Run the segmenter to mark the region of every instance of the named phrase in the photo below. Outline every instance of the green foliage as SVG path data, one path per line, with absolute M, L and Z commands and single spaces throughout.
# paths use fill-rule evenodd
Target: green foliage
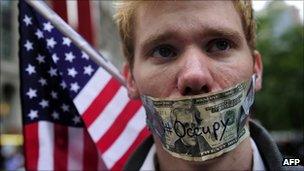
M 267 15 L 258 16 L 258 31 L 257 48 L 262 55 L 264 68 L 263 79 L 263 86 L 262 90 L 256 94 L 254 117 L 261 121 L 266 128 L 272 130 L 296 130 L 303 130 L 303 124 L 304 120 L 303 113 L 303 69 L 303 30 L 304 28 L 302 24 L 295 25 L 289 28 L 281 35 L 273 35 L 272 30 L 273 32 L 275 17 L 281 11 L 275 10 L 267 12 Z

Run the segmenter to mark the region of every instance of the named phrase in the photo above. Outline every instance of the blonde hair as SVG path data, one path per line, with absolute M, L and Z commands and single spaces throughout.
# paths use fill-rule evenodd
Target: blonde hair
M 114 18 L 118 26 L 119 32 L 122 40 L 122 44 L 124 56 L 129 64 L 130 64 L 132 69 L 134 58 L 134 39 L 133 32 L 135 25 L 136 10 L 140 4 L 145 2 L 144 0 L 134 1 L 130 1 L 127 0 L 117 3 L 117 11 Z M 254 19 L 253 15 L 252 0 L 232 0 L 235 8 L 239 14 L 242 22 L 243 31 L 244 31 L 247 43 L 252 52 L 255 50 L 256 27 L 255 19 Z

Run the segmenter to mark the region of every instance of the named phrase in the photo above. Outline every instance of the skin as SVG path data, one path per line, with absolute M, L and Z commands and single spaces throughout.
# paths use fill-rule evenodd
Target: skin
M 124 70 L 126 74 L 128 91 L 130 97 L 135 99 L 140 97 L 140 95 L 147 95 L 160 98 L 168 98 L 172 99 L 190 95 L 194 95 L 212 92 L 216 92 L 248 79 L 255 73 L 257 75 L 256 86 L 256 90 L 261 89 L 262 75 L 262 64 L 260 54 L 256 51 L 251 51 L 248 46 L 242 26 L 240 17 L 233 5 L 231 1 L 197 1 L 193 2 L 177 1 L 169 1 L 165 2 L 148 2 L 138 7 L 136 11 L 136 19 L 134 35 L 135 39 L 134 44 L 135 50 L 133 69 L 129 64 L 124 64 Z M 159 139 L 154 135 L 157 154 L 161 170 L 199 170 L 203 169 L 208 170 L 251 170 L 252 166 L 252 152 L 249 138 L 245 139 L 237 148 L 217 158 L 202 162 L 191 162 L 176 158 L 172 156 L 162 149 Z

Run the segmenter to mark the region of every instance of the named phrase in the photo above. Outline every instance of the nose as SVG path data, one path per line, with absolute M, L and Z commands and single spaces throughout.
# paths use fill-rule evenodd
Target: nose
M 183 64 L 178 76 L 177 86 L 179 91 L 181 95 L 196 95 L 210 92 L 212 88 L 212 86 L 213 80 L 209 69 L 208 66 L 210 62 L 207 56 L 206 56 L 201 52 L 196 52 L 191 52 L 187 53 L 190 55 L 184 55 Z

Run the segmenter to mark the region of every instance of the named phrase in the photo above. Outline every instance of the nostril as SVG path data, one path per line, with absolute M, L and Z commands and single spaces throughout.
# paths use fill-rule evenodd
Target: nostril
M 192 91 L 190 87 L 186 87 L 184 91 L 184 95 L 188 95 L 192 94 L 191 91 Z
M 200 88 L 202 89 L 194 89 L 190 87 L 186 87 L 184 90 L 183 95 L 196 95 L 200 94 L 207 93 L 210 91 L 208 87 L 209 86 L 204 85 L 204 86 Z
M 201 92 L 204 93 L 208 93 L 210 91 L 208 87 L 205 85 L 201 88 Z

